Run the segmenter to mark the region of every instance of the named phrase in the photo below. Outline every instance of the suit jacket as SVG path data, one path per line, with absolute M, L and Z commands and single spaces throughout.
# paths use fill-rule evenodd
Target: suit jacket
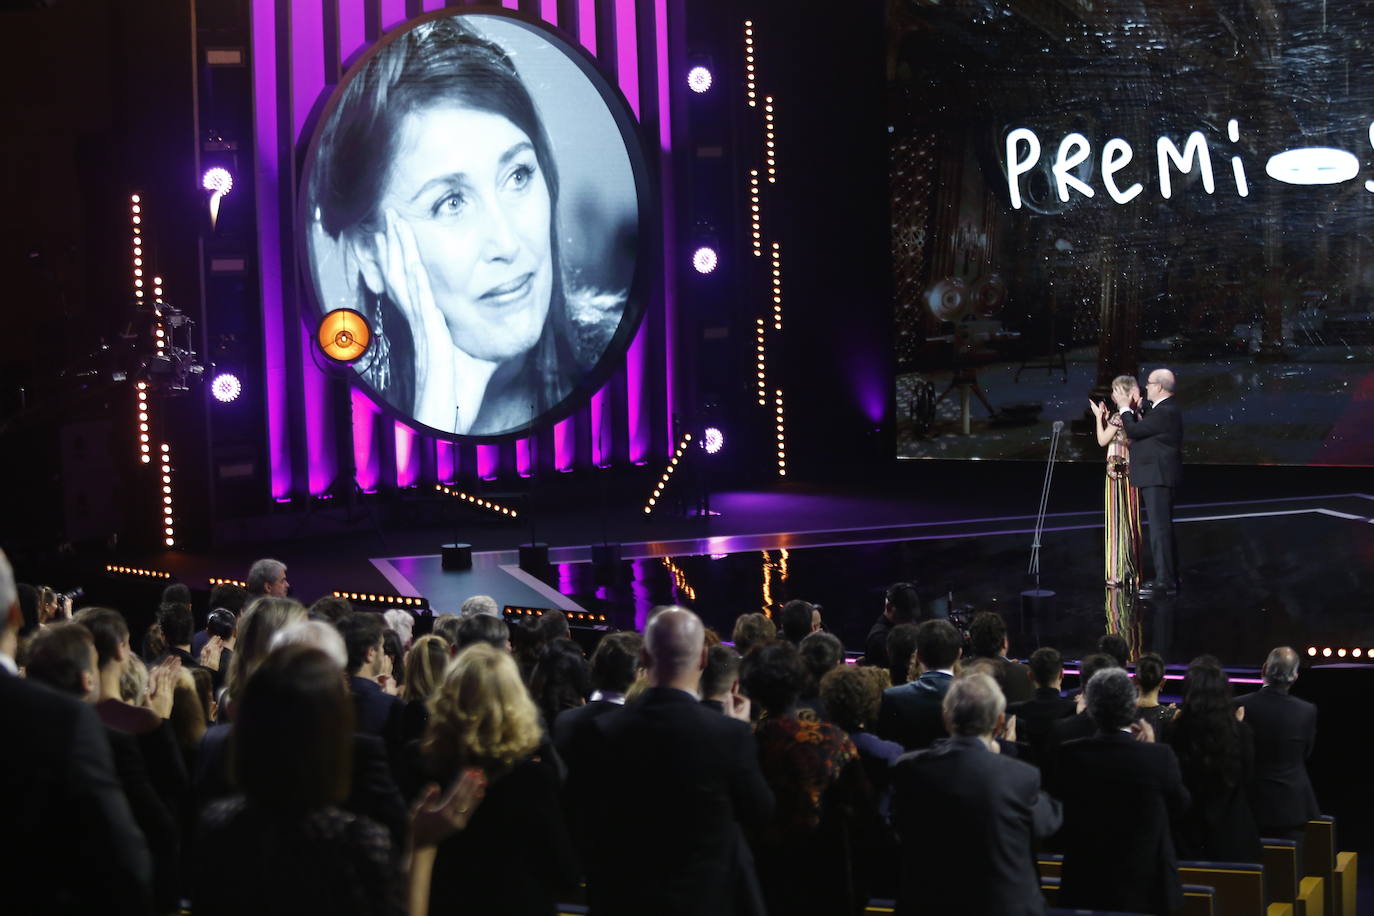
M 593 720 L 601 716 L 621 708 L 624 704 L 603 700 L 596 700 L 577 707 L 570 708 L 559 713 L 552 723 L 552 740 L 559 753 L 566 757 L 573 735 Z
M 951 675 L 936 671 L 926 671 L 916 681 L 883 690 L 877 730 L 880 737 L 897 742 L 908 750 L 924 749 L 946 735 L 942 717 L 942 702 L 953 680 Z
M 1168 745 L 1141 742 L 1124 732 L 1111 732 L 1065 743 L 1059 750 L 1051 789 L 1064 804 L 1064 825 L 1060 835 L 1064 858 L 1058 906 L 1065 908 L 1167 914 L 1183 905 L 1183 899 L 1170 823 L 1187 811 L 1190 801 L 1174 751 Z
M 1007 715 L 1016 717 L 1016 732 L 1018 740 L 1025 743 L 1032 749 L 1037 761 L 1045 760 L 1054 743 L 1054 728 L 1057 721 L 1069 718 L 1077 714 L 1074 700 L 1062 696 L 1055 688 L 1036 688 L 1031 699 L 1008 705 Z
M 0 886 L 4 886 L 3 909 L 8 914 L 146 913 L 151 907 L 150 887 L 152 868 L 148 847 L 117 779 L 106 731 L 92 707 L 37 683 L 23 680 L 0 669 L 0 730 L 7 744 L 0 758 L 0 806 L 4 811 L 4 830 L 0 834 Z
M 1250 797 L 1255 819 L 1262 833 L 1268 828 L 1296 828 L 1320 814 L 1320 809 L 1305 766 L 1315 742 L 1317 710 L 1313 704 L 1288 694 L 1286 690 L 1264 687 L 1259 691 L 1240 698 L 1237 704 L 1245 708 L 1245 721 L 1254 733 L 1255 751 L 1255 772 Z
M 1154 405 L 1138 420 L 1131 411 L 1122 414 L 1123 426 L 1130 443 L 1129 477 L 1131 485 L 1137 487 L 1160 486 L 1177 487 L 1181 481 L 1182 467 L 1183 418 L 1176 397 L 1171 396 Z
M 895 625 L 885 616 L 880 616 L 870 629 L 865 639 L 864 664 L 877 667 L 890 667 L 890 662 L 887 647 L 888 636 Z
M 1033 766 L 989 752 L 980 739 L 956 736 L 929 749 L 904 755 L 893 765 L 894 822 L 902 841 L 900 889 L 896 909 L 898 914 L 924 913 L 1013 916 L 1046 912 L 1035 860 L 1036 841 L 1053 834 L 1061 825 L 1061 805 L 1041 790 L 1040 774 Z
M 711 710 L 685 691 L 655 686 L 632 703 L 594 719 L 588 728 L 580 729 L 568 753 L 569 777 L 566 789 L 580 814 L 583 836 L 580 847 L 594 852 L 585 863 L 592 915 L 727 916 L 740 912 L 739 902 L 758 895 L 751 854 L 740 830 L 760 830 L 772 817 L 775 797 L 761 774 L 753 733 L 746 724 Z
M 1030 671 L 1027 665 L 1001 656 L 992 657 L 980 656 L 976 658 L 993 661 L 997 667 L 996 680 L 1004 695 L 1007 705 L 1032 700 L 1035 690 L 1035 686 L 1030 676 Z

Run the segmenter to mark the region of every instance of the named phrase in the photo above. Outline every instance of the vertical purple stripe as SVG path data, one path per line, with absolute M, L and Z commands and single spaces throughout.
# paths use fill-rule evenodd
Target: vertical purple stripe
M 363 492 L 372 492 L 377 489 L 380 476 L 380 455 L 375 442 L 375 420 L 378 410 L 371 400 L 359 389 L 350 389 L 351 401 L 352 434 L 356 483 Z
M 626 354 L 627 408 L 629 456 L 630 463 L 639 464 L 647 461 L 651 445 L 649 403 L 645 393 L 647 378 L 647 330 L 642 326 Z M 615 0 L 617 71 L 620 87 L 636 117 L 640 117 L 639 70 L 636 9 L 634 0 Z
M 366 0 L 338 0 L 339 32 L 339 49 L 341 64 L 346 65 L 363 47 L 366 41 L 365 22 Z
M 442 9 L 445 5 L 445 0 L 423 0 L 422 8 L 427 12 Z
M 531 465 L 531 438 L 516 440 L 515 445 L 516 466 L 517 474 L 522 477 L 530 477 L 532 472 Z
M 310 331 L 303 327 L 300 332 L 308 469 L 308 484 L 311 495 L 322 495 L 330 489 L 337 475 L 337 454 L 330 434 L 328 382 L 323 373 L 313 363 L 315 342 Z
M 308 116 L 324 88 L 324 30 L 322 0 L 294 0 L 290 5 L 291 98 L 292 102 L 291 122 L 295 139 L 302 135 Z M 338 459 L 328 433 L 328 382 L 314 364 L 312 335 L 302 326 L 300 333 L 309 491 L 313 495 L 322 495 L 333 485 Z
M 575 437 L 576 423 L 575 418 L 571 417 L 556 424 L 554 428 L 554 461 L 555 469 L 560 472 L 567 472 L 573 470 L 575 458 Z
M 292 481 L 288 434 L 288 411 L 286 354 L 283 330 L 282 273 L 279 225 L 274 215 L 278 212 L 279 173 L 275 8 L 275 0 L 252 0 L 252 18 L 255 112 L 255 182 L 259 220 L 259 250 L 269 455 L 272 497 L 279 500 L 291 497 Z
M 584 47 L 593 55 L 597 54 L 596 31 L 596 0 L 578 0 L 578 21 L 579 39 Z
M 478 477 L 485 480 L 495 479 L 499 473 L 500 451 L 499 446 L 493 445 L 476 445 Z
M 647 624 L 648 614 L 653 605 L 652 595 L 645 581 L 649 560 L 640 558 L 631 561 L 632 575 L 631 592 L 634 609 L 634 627 L 642 633 Z
M 306 119 L 324 87 L 323 10 L 321 0 L 293 0 L 290 4 L 291 14 L 292 117 L 293 136 L 300 138 Z
M 636 117 L 640 115 L 637 27 L 635 0 L 615 0 L 615 24 L 617 67 L 617 74 L 620 87 Z
M 672 204 L 673 196 L 671 123 L 672 119 L 671 82 L 667 14 L 667 0 L 654 0 L 659 131 L 661 152 L 660 163 L 664 263 L 663 324 L 662 358 L 665 405 L 666 454 L 671 454 L 675 446 L 672 418 L 676 409 L 674 392 L 676 341 L 676 303 L 677 275 L 675 220 Z
M 506 9 L 518 10 L 519 6 L 519 0 L 502 0 L 502 4 Z
M 419 479 L 421 463 L 420 438 L 415 431 L 401 423 L 395 422 L 394 427 L 396 454 L 396 484 L 402 488 L 414 486 Z
M 611 412 L 609 403 L 611 382 L 593 394 L 590 403 L 591 448 L 593 464 L 598 467 L 604 467 L 609 465 L 613 451 L 613 439 L 609 425 Z
M 389 30 L 406 20 L 405 0 L 381 0 L 382 22 L 383 31 Z
M 541 0 L 540 7 L 540 14 L 542 19 L 552 25 L 558 25 L 558 0 Z
M 447 483 L 453 482 L 456 476 L 457 464 L 457 450 L 455 444 L 446 440 L 436 440 L 436 474 L 438 482 Z

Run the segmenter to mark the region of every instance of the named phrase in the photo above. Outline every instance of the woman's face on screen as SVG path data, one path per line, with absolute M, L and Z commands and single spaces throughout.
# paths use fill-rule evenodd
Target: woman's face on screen
M 522 355 L 538 341 L 549 309 L 552 281 L 550 196 L 531 138 L 504 116 L 474 109 L 444 106 L 426 109 L 407 115 L 382 204 L 409 222 L 438 307 L 445 317 L 454 345 L 479 360 L 504 361 Z

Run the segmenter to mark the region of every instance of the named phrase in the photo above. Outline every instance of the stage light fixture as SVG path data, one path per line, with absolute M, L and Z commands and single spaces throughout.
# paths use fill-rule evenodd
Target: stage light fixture
M 765 156 L 767 167 L 768 183 L 776 183 L 777 168 L 775 120 L 774 109 L 774 101 L 772 96 L 766 96 L 764 105 L 765 117 Z
M 754 30 L 752 20 L 744 20 L 744 51 L 746 82 L 745 81 L 747 103 L 749 107 L 757 107 L 757 92 Z
M 722 431 L 716 427 L 708 427 L 703 431 L 702 447 L 708 454 L 715 455 L 721 450 L 724 444 L 724 436 Z
M 170 548 L 175 546 L 174 513 L 170 482 L 172 471 L 169 443 L 161 443 L 160 447 L 161 455 L 161 473 L 164 480 L 163 513 L 163 520 L 165 527 L 164 545 Z
M 671 557 L 664 556 L 660 559 L 664 567 L 668 570 L 672 577 L 675 589 L 679 595 L 689 601 L 694 601 L 697 593 L 688 580 L 684 571 L 675 563 Z
M 751 230 L 751 245 L 754 256 L 762 258 L 761 207 L 759 170 L 752 168 L 749 172 L 749 198 Z
M 222 403 L 230 403 L 238 398 L 242 390 L 242 385 L 239 379 L 234 373 L 225 371 L 215 376 L 211 384 L 211 391 L 215 399 Z
M 775 241 L 771 246 L 771 276 L 774 330 L 782 331 L 782 303 L 781 258 L 780 243 Z
M 783 392 L 780 388 L 775 390 L 775 422 L 777 443 L 776 450 L 777 456 L 778 476 L 783 477 L 787 475 L 785 430 L 783 404 Z
M 247 581 L 232 578 L 210 577 L 207 582 L 211 587 L 223 585 L 234 585 L 243 588 L 247 588 Z
M 412 610 L 421 610 L 430 608 L 428 599 L 422 596 L 418 597 L 378 594 L 346 592 L 337 590 L 332 592 L 333 597 L 346 599 L 354 603 L 368 605 L 373 605 Z
M 316 339 L 321 349 L 328 358 L 337 363 L 348 364 L 356 361 L 368 351 L 372 338 L 371 328 L 366 318 L 360 313 L 351 309 L 342 308 L 331 311 L 323 317 L 317 330 Z
M 166 580 L 172 578 L 169 572 L 110 564 L 105 566 L 105 572 L 113 574 Z
M 705 66 L 699 65 L 691 68 L 687 76 L 687 82 L 690 89 L 695 93 L 702 94 L 708 91 L 711 87 L 713 79 L 711 71 Z
M 692 265 L 697 272 L 703 275 L 711 273 L 717 267 L 718 259 L 717 251 L 709 246 L 700 246 L 694 252 L 692 258 Z
M 440 484 L 435 484 L 435 490 L 454 497 L 477 507 L 505 517 L 518 518 L 518 511 L 472 495 L 457 489 Z
M 211 226 L 212 230 L 216 227 L 221 201 L 233 188 L 233 176 L 226 168 L 216 166 L 206 170 L 202 178 L 202 187 L 211 193 L 209 204 Z
M 645 515 L 650 515 L 653 510 L 672 476 L 677 468 L 679 461 L 694 438 L 692 433 L 684 433 L 675 451 L 653 490 L 643 509 Z
M 767 406 L 766 361 L 766 327 L 764 318 L 756 318 L 756 383 L 758 404 L 761 408 Z

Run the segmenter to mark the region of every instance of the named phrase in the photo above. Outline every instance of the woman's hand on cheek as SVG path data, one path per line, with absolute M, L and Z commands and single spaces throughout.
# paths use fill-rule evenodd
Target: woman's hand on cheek
M 408 223 L 393 210 L 386 210 L 386 235 L 378 240 L 389 294 L 409 324 L 414 349 L 415 419 L 422 424 L 438 429 L 454 431 L 457 403 L 452 362 L 452 348 L 447 324 L 435 301 L 427 271 L 420 257 L 413 230 Z

